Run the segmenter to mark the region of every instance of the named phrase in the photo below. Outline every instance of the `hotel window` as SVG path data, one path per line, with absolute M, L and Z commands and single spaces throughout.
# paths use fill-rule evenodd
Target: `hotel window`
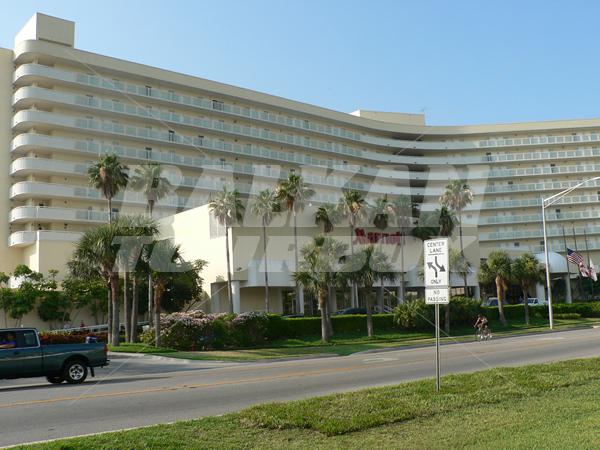
M 203 135 L 199 135 L 197 136 L 198 140 L 198 144 L 199 146 L 203 146 L 203 141 L 204 137 Z
M 520 245 L 520 243 L 518 242 L 514 242 L 514 247 L 519 247 Z
M 168 133 L 168 140 L 172 142 L 176 141 L 175 140 L 175 132 L 173 130 L 169 130 Z
M 150 147 L 145 147 L 146 157 L 146 159 L 151 159 L 152 155 L 152 148 Z
M 215 110 L 223 111 L 224 107 L 224 103 L 221 101 L 216 100 L 212 100 L 212 108 Z
M 152 96 L 152 87 L 148 85 L 146 85 L 145 88 L 145 95 L 148 96 Z
M 87 104 L 90 106 L 93 106 L 93 95 L 88 95 L 90 94 L 86 95 L 87 100 Z
M 551 170 L 552 173 L 556 173 L 557 172 L 556 165 L 557 164 L 552 163 L 554 164 L 550 164 Z
M 310 125 L 308 120 L 304 120 L 303 125 L 305 129 L 309 129 Z

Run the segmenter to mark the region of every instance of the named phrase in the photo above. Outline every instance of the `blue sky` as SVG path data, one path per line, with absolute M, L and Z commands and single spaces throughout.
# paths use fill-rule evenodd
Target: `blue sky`
M 38 11 L 75 21 L 77 48 L 190 74 L 347 112 L 360 108 L 386 111 L 425 112 L 429 124 L 486 123 L 600 117 L 600 75 L 599 28 L 600 3 L 588 1 L 534 1 L 332 0 L 204 0 L 190 1 L 126 0 L 114 1 L 20 0 L 3 2 L 0 18 L 0 46 L 10 48 L 15 34 L 32 14 Z

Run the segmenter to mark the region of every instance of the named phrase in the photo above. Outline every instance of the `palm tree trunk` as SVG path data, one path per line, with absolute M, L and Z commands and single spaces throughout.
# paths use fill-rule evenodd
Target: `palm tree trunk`
M 111 276 L 111 285 L 112 307 L 112 324 L 111 345 L 115 346 L 119 346 L 120 330 L 120 313 L 119 290 L 119 277 L 118 273 L 114 272 Z
M 229 312 L 232 313 L 234 312 L 234 308 L 232 295 L 231 278 L 230 260 L 229 241 L 229 228 L 227 225 L 225 228 L 225 234 L 226 254 L 227 276 L 227 288 L 228 298 Z
M 138 318 L 139 296 L 137 280 L 137 276 L 134 272 L 132 279 L 132 297 L 131 316 L 131 320 L 130 324 L 131 330 L 130 340 L 135 343 L 138 339 L 138 329 L 137 331 Z
M 107 198 L 108 206 L 108 214 L 109 224 L 112 223 L 112 198 L 110 197 Z
M 263 220 L 263 242 L 264 264 L 264 270 L 265 292 L 265 312 L 268 314 L 270 311 L 269 296 L 268 268 L 267 245 L 266 225 Z
M 504 292 L 503 280 L 498 276 L 496 276 L 495 283 L 496 283 L 496 287 L 498 302 L 498 307 L 499 319 L 502 325 L 506 326 L 507 322 L 504 315 L 503 304 L 503 290 Z
M 399 293 L 398 304 L 404 303 L 404 289 L 405 283 L 404 260 L 404 247 L 405 245 L 404 232 L 402 229 L 401 234 L 401 267 L 400 269 L 401 273 L 400 288 Z
M 370 287 L 365 289 L 365 294 L 367 317 L 367 327 L 368 337 L 373 337 L 373 330 L 372 307 L 372 299 L 371 301 L 372 295 L 372 287 Z
M 326 299 L 327 297 L 325 290 L 320 289 L 318 292 L 318 299 L 321 312 L 321 332 L 323 341 L 328 342 L 329 340 L 329 333 L 327 321 Z
M 354 281 L 350 281 L 350 293 L 351 293 L 350 297 L 351 307 L 358 307 L 358 298 L 356 290 L 356 284 Z M 351 221 L 350 226 L 350 242 L 351 256 L 354 257 L 354 244 L 353 240 L 355 232 L 354 229 L 354 225 Z
M 524 303 L 525 322 L 528 326 L 530 323 L 529 309 L 528 302 L 528 290 L 526 287 L 522 287 L 522 291 L 523 295 Z
M 450 305 L 449 303 L 445 305 L 445 311 L 444 330 L 447 336 L 448 335 L 450 334 Z
M 162 290 L 160 285 L 161 284 L 157 282 L 155 287 L 154 296 L 155 303 L 154 308 L 154 319 L 155 341 L 155 347 L 160 347 L 161 343 L 160 314 L 161 310 Z
M 328 337 L 330 340 L 333 335 L 332 318 L 331 320 L 332 306 L 331 308 L 332 300 L 332 287 L 328 286 L 327 292 L 326 307 L 326 314 L 328 333 Z
M 108 302 L 107 315 L 107 342 L 112 345 L 112 292 L 110 280 L 107 283 L 107 297 Z
M 460 246 L 461 256 L 464 258 L 463 234 L 462 231 L 462 211 L 458 209 L 459 225 L 459 232 Z M 469 297 L 468 287 L 467 282 L 467 274 L 463 272 L 464 292 L 465 297 Z
M 383 277 L 381 277 L 380 282 L 380 287 L 378 297 L 378 307 L 381 308 L 379 312 L 379 313 L 383 313 L 384 299 L 384 282 Z M 380 233 L 380 241 L 379 245 L 380 249 L 380 252 L 382 252 L 383 246 L 383 229 Z
M 149 270 L 147 279 L 148 287 L 148 321 L 150 325 L 152 325 L 154 321 L 153 308 L 154 310 L 153 293 L 153 283 L 152 274 L 151 270 Z
M 293 219 L 294 242 L 295 264 L 294 271 L 298 271 L 299 261 L 298 250 L 297 227 L 296 205 L 295 202 L 292 209 Z M 296 295 L 295 300 L 295 310 L 296 314 L 300 314 L 302 308 L 300 304 L 300 288 L 298 283 L 296 281 L 295 290 Z
M 125 342 L 131 342 L 131 316 L 130 318 L 131 310 L 131 298 L 128 294 L 128 289 L 129 279 L 128 272 L 124 272 L 123 292 L 124 302 L 124 311 L 125 333 Z

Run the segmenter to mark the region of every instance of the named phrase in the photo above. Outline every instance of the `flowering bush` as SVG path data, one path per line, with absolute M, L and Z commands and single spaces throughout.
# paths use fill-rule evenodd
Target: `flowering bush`
M 71 332 L 40 332 L 39 335 L 42 345 L 65 344 L 70 344 L 85 343 L 87 336 L 96 336 L 99 342 L 107 342 L 107 332 L 91 333 L 84 331 L 75 331 Z
M 198 350 L 219 349 L 255 345 L 265 341 L 268 318 L 264 313 L 251 312 L 243 313 L 238 315 L 226 313 L 214 314 L 208 314 L 198 310 L 183 313 L 179 312 L 161 316 L 160 326 L 161 330 L 161 345 L 179 350 Z M 148 330 L 141 335 L 141 341 L 150 344 L 154 343 L 154 330 Z

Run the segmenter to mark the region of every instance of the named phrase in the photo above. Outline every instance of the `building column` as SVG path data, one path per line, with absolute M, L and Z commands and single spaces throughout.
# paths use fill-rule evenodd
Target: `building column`
M 566 274 L 565 276 L 564 274 L 564 279 L 566 287 L 566 303 L 570 304 L 572 302 L 571 285 L 570 274 Z
M 546 300 L 546 298 L 545 285 L 541 283 L 537 283 L 536 286 L 536 297 L 540 300 Z
M 296 306 L 297 314 L 302 315 L 304 315 L 304 290 L 302 286 L 300 286 L 298 290 L 298 295 L 297 302 Z
M 283 311 L 283 301 L 282 288 L 276 288 L 274 292 L 274 295 L 271 296 L 271 301 L 275 301 L 271 305 L 271 311 L 273 314 L 273 312 L 281 314 Z
M 232 281 L 231 283 L 232 295 L 233 307 L 234 313 L 239 314 L 241 311 L 241 304 L 240 285 L 239 281 Z
M 480 291 L 480 287 L 477 283 L 477 285 L 471 287 L 473 292 L 473 299 L 477 300 L 481 300 L 480 295 L 481 295 Z
M 217 283 L 211 283 L 210 288 L 210 297 L 211 313 L 217 313 L 221 312 L 220 309 L 220 291 L 221 289 Z
M 384 301 L 384 291 L 381 285 L 378 287 L 377 288 L 377 305 L 379 309 L 379 313 L 383 313 Z

